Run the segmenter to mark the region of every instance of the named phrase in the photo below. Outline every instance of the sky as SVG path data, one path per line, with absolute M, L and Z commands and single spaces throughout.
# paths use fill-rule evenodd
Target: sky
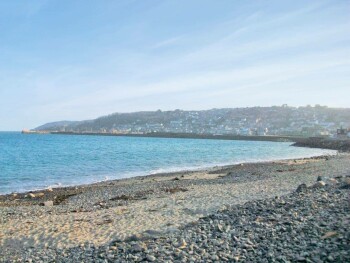
M 172 110 L 176 109 L 193 110 L 234 107 L 267 106 L 287 104 L 293 106 L 321 104 L 333 107 L 350 107 L 350 1 L 329 0 L 301 1 L 167 0 L 120 0 L 116 1 L 74 0 L 0 0 L 0 130 L 17 130 L 36 127 L 47 122 L 63 120 L 86 120 L 116 112 L 130 112 L 148 110 Z

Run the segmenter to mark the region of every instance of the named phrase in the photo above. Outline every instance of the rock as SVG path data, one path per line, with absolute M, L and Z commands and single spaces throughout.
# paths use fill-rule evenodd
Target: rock
M 132 251 L 135 252 L 141 252 L 147 249 L 146 245 L 143 243 L 139 243 L 141 244 L 136 244 L 132 247 Z
M 332 178 L 331 178 L 327 180 L 327 184 L 332 184 L 333 185 L 338 183 L 338 181 L 336 179 Z
M 52 192 L 54 190 L 50 187 L 46 189 L 48 192 Z
M 223 232 L 224 232 L 224 227 L 222 225 L 218 224 L 217 227 L 218 231 Z
M 154 230 L 147 230 L 143 232 L 144 239 L 145 238 L 157 238 L 161 236 L 162 234 L 162 232 Z
M 180 232 L 180 230 L 178 228 L 174 227 L 170 227 L 166 229 L 166 233 L 168 234 L 172 234 Z
M 31 193 L 30 193 L 27 195 L 31 198 L 35 198 L 36 197 L 35 194 Z
M 321 239 L 325 239 L 337 236 L 338 234 L 338 233 L 334 231 L 330 231 L 328 232 L 321 237 Z
M 317 179 L 317 181 L 323 181 L 323 180 L 322 176 L 318 176 Z
M 321 188 L 325 186 L 327 184 L 323 181 L 318 181 L 311 187 L 314 188 Z
M 233 256 L 235 257 L 231 258 L 237 262 L 241 259 L 240 258 L 239 256 Z
M 139 234 L 136 234 L 132 235 L 126 238 L 125 241 L 128 242 L 135 241 L 139 241 L 143 239 L 143 236 Z
M 298 256 L 297 259 L 298 262 L 307 262 L 306 258 L 302 256 Z
M 308 189 L 307 188 L 306 184 L 301 184 L 297 187 L 296 192 L 301 193 L 299 192 L 304 192 Z
M 38 193 L 37 194 L 36 192 L 35 197 L 43 197 L 45 194 L 42 192 Z
M 154 262 L 156 259 L 157 258 L 152 255 L 147 255 L 146 259 L 151 262 Z
M 212 255 L 211 258 L 214 262 L 215 261 L 219 260 L 219 257 L 216 255 Z
M 50 207 L 54 205 L 53 201 L 45 201 L 44 203 L 43 201 L 43 206 L 45 206 Z
M 334 258 L 330 255 L 327 257 L 328 261 L 334 261 Z
M 175 181 L 180 180 L 178 177 L 175 177 L 173 180 Z
M 350 185 L 350 177 L 345 177 L 343 180 L 343 181 L 346 185 Z
M 186 241 L 183 239 L 177 244 L 177 246 L 176 247 L 180 249 L 182 249 L 186 247 L 187 245 Z

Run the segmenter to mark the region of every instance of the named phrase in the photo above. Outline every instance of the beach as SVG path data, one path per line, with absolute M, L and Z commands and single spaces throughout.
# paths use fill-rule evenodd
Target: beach
M 204 218 L 234 209 L 238 206 L 259 200 L 284 197 L 294 192 L 302 184 L 312 188 L 318 180 L 322 180 L 321 188 L 340 187 L 350 179 L 350 153 L 340 153 L 336 155 L 256 163 L 247 163 L 195 171 L 160 174 L 104 182 L 80 186 L 48 189 L 40 191 L 0 196 L 0 244 L 1 258 L 2 262 L 19 261 L 46 262 L 58 260 L 60 262 L 75 262 L 76 249 L 82 254 L 88 248 L 94 251 L 104 251 L 99 259 L 102 262 L 118 262 L 159 261 L 159 257 L 164 255 L 156 251 L 150 252 L 140 247 L 139 256 L 128 258 L 129 254 L 134 255 L 129 248 L 139 242 L 154 242 L 153 245 L 170 236 L 181 237 L 185 228 L 196 224 Z M 199 255 L 193 262 L 221 261 L 218 254 L 206 259 Z M 87 253 L 87 257 L 78 260 L 95 262 L 95 254 Z M 168 255 L 168 262 L 182 260 L 174 255 Z M 349 189 L 344 189 L 342 193 L 348 201 Z M 349 224 L 348 212 L 344 224 Z M 244 260 L 241 253 L 237 259 Z M 228 259 L 233 260 L 234 252 Z M 183 249 L 187 248 L 189 239 Z M 121 248 L 125 253 L 119 253 Z M 189 259 L 187 253 L 184 258 Z M 331 202 L 337 203 L 336 199 Z

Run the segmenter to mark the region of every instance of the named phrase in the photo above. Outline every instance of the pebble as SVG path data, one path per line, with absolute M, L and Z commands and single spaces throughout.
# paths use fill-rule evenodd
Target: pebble
M 146 257 L 148 261 L 153 262 L 156 260 L 156 259 L 157 258 L 152 255 L 147 255 L 147 257 Z

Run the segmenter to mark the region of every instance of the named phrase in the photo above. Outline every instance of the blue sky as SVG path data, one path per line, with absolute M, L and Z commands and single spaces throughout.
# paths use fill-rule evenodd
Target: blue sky
M 52 0 L 0 0 L 0 130 L 18 130 L 35 127 L 46 122 L 61 120 L 76 120 L 89 119 L 115 112 L 128 112 L 144 110 L 203 109 L 229 107 L 264 106 L 287 104 L 295 106 L 310 104 L 319 104 L 337 107 L 350 107 L 350 1 L 299 1 L 167 0 L 128 1 Z

